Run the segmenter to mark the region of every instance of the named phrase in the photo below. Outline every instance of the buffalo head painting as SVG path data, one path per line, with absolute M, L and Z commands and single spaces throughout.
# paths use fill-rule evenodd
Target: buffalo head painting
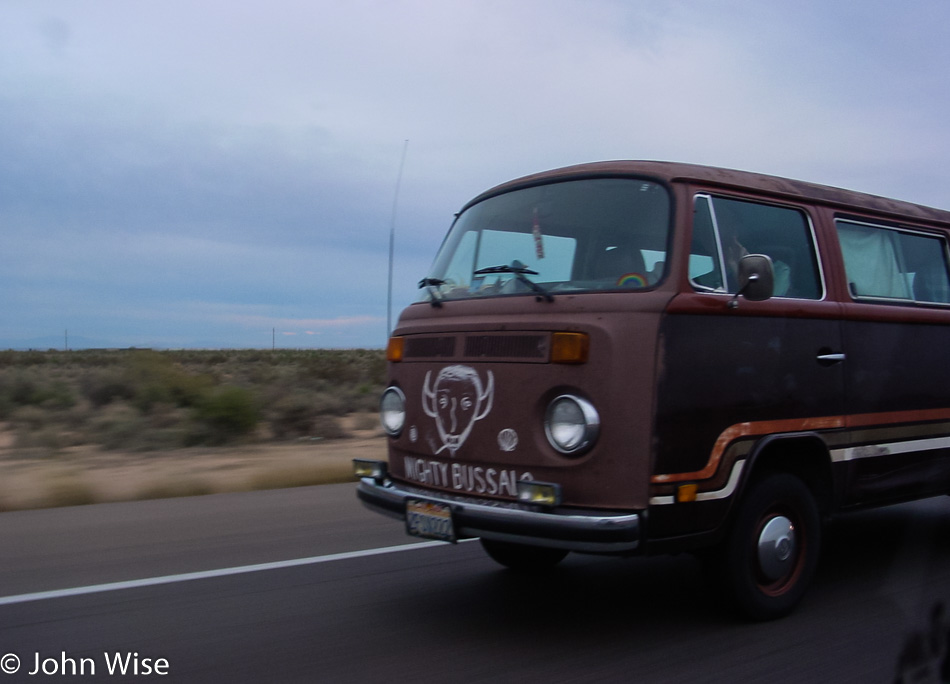
M 454 365 L 443 368 L 438 374 L 433 384 L 431 384 L 431 371 L 426 374 L 423 396 L 423 407 L 426 414 L 435 419 L 442 445 L 435 453 L 448 450 L 452 457 L 463 444 L 472 430 L 474 423 L 488 415 L 492 407 L 494 386 L 493 376 L 490 370 L 487 374 L 487 385 L 483 387 L 482 381 L 476 370 L 468 366 Z

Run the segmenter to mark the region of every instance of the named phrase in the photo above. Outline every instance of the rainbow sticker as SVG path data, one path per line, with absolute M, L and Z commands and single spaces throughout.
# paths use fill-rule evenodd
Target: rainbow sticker
M 617 285 L 623 287 L 647 287 L 649 283 L 644 275 L 637 273 L 629 273 L 620 277 L 617 282 Z

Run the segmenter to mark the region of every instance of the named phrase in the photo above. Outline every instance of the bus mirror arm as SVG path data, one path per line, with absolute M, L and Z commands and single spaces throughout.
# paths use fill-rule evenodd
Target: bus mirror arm
M 738 299 L 740 295 L 751 301 L 763 301 L 772 297 L 774 289 L 774 271 L 772 262 L 769 256 L 762 254 L 748 254 L 741 258 L 738 265 L 738 276 L 739 288 L 728 304 L 728 308 L 738 308 Z

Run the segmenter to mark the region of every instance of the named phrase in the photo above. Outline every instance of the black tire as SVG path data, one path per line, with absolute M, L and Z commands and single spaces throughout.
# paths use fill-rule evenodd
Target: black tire
M 498 563 L 512 570 L 520 572 L 537 572 L 551 569 L 567 556 L 568 551 L 560 549 L 525 545 L 481 538 L 481 543 L 487 554 Z
M 770 474 L 753 485 L 741 502 L 728 537 L 717 558 L 717 573 L 723 587 L 741 613 L 754 620 L 769 620 L 783 617 L 792 611 L 802 598 L 817 566 L 820 543 L 820 519 L 817 504 L 811 492 L 799 478 L 785 473 Z

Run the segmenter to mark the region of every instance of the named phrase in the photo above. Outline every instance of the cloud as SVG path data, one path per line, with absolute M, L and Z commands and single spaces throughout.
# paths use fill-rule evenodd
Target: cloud
M 397 309 L 412 301 L 453 215 L 472 196 L 497 183 L 546 168 L 599 159 L 646 158 L 692 161 L 790 176 L 949 207 L 945 72 L 950 46 L 941 34 L 950 17 L 946 2 L 837 4 L 807 0 L 794 6 L 738 0 L 717 3 L 532 0 L 354 2 L 224 0 L 61 3 L 0 3 L 0 214 L 7 266 L 0 273 L 4 304 L 0 340 L 83 326 L 109 331 L 113 338 L 261 344 L 250 330 L 281 328 L 321 343 L 347 333 L 365 345 L 384 343 L 389 228 L 403 141 L 410 139 L 397 207 L 394 294 Z

